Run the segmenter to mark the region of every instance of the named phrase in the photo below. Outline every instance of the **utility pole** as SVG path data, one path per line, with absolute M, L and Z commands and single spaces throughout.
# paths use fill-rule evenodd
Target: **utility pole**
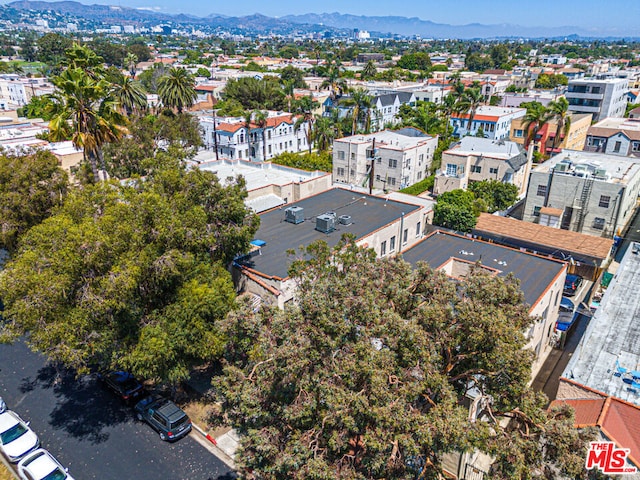
M 372 144 L 372 149 L 371 164 L 369 180 L 369 192 L 370 196 L 372 194 L 374 177 L 374 173 L 376 157 L 375 148 L 376 141 L 374 137 Z
M 212 111 L 213 127 L 214 146 L 215 152 L 215 156 L 217 162 L 219 160 L 217 136 L 216 119 L 216 113 L 214 108 Z

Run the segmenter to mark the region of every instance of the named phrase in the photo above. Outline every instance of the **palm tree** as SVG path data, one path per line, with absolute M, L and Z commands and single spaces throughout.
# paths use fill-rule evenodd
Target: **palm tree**
M 197 97 L 195 89 L 195 80 L 191 74 L 185 69 L 172 67 L 167 74 L 160 78 L 158 85 L 158 93 L 164 106 L 172 109 L 176 108 L 180 115 L 184 108 L 189 108 L 194 104 Z
M 483 102 L 484 98 L 480 90 L 476 88 L 469 88 L 464 90 L 464 93 L 460 101 L 460 108 L 468 113 L 469 117 L 467 125 L 467 130 L 469 134 L 471 132 L 473 120 L 478 107 Z
M 456 99 L 453 95 L 449 94 L 442 99 L 442 103 L 437 108 L 444 114 L 445 118 L 445 137 L 449 137 L 449 126 L 451 115 L 457 111 Z
M 306 124 L 305 134 L 310 154 L 312 149 L 313 124 L 315 119 L 313 112 L 319 105 L 317 101 L 313 100 L 313 97 L 309 96 L 305 96 L 295 103 L 295 113 L 302 115 L 296 120 L 295 129 L 299 130 L 302 126 Z
M 266 112 L 259 110 L 254 111 L 254 116 L 253 120 L 257 127 L 261 129 L 262 141 L 262 149 L 263 157 L 262 162 L 266 161 L 266 129 L 268 117 Z
M 556 119 L 557 123 L 555 135 L 553 142 L 553 149 L 557 149 L 562 140 L 562 136 L 566 137 L 568 134 L 571 127 L 571 118 L 569 110 L 569 102 L 564 96 L 555 101 L 551 101 L 548 106 L 548 110 L 552 118 Z
M 344 79 L 340 77 L 340 71 L 341 67 L 339 62 L 337 61 L 329 65 L 327 78 L 323 81 L 320 87 L 322 89 L 329 89 L 332 101 L 341 96 L 346 87 L 346 83 Z
M 133 112 L 139 109 L 142 110 L 147 106 L 147 97 L 142 85 L 131 77 L 121 75 L 117 82 L 113 84 L 112 95 L 118 102 L 128 117 Z
M 138 58 L 135 54 L 131 53 L 127 53 L 124 62 L 128 69 L 131 77 L 135 77 L 137 62 L 138 64 Z
M 319 151 L 324 151 L 328 150 L 335 137 L 334 125 L 329 117 L 317 116 L 316 117 L 313 130 L 313 137 L 316 147 Z
M 374 60 L 369 60 L 363 69 L 361 73 L 361 78 L 364 80 L 374 78 L 377 72 L 377 71 L 376 67 L 373 61 Z
M 251 130 L 254 113 L 253 111 L 248 111 L 244 119 L 244 124 L 246 131 L 247 139 L 247 147 L 248 145 L 247 154 L 248 160 L 251 160 L 251 156 L 256 156 L 251 154 L 251 140 L 250 138 L 251 134 Z
M 350 97 L 344 100 L 343 105 L 352 107 L 352 130 L 351 134 L 355 135 L 359 123 L 364 122 L 365 132 L 369 133 L 370 128 L 371 110 L 373 106 L 372 98 L 366 90 L 361 88 L 352 90 Z
M 118 112 L 118 103 L 109 94 L 112 88 L 111 84 L 102 78 L 93 78 L 84 69 L 74 67 L 66 69 L 51 80 L 57 90 L 52 96 L 52 103 L 51 110 L 53 114 L 49 124 L 50 138 L 53 141 L 71 140 L 74 146 L 79 149 L 83 149 L 84 160 L 89 163 L 95 181 L 99 182 L 98 161 L 104 171 L 104 163 L 102 155 L 102 147 L 105 143 L 119 140 L 124 135 L 126 119 Z
M 534 141 L 538 133 L 547 122 L 551 119 L 552 115 L 545 106 L 538 102 L 530 102 L 527 108 L 526 114 L 524 116 L 522 126 L 525 133 L 524 148 L 528 148 L 529 144 Z
M 294 96 L 295 80 L 290 79 L 288 80 L 283 80 L 282 85 L 283 91 L 287 100 L 288 112 L 292 112 L 292 101 L 294 100 Z

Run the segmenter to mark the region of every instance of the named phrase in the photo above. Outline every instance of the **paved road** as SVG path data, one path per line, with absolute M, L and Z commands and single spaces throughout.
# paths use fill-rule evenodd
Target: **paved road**
M 15 410 L 24 419 L 31 422 L 31 426 L 38 435 L 44 447 L 51 451 L 70 471 L 77 480 L 93 479 L 110 480 L 157 479 L 180 480 L 228 480 L 235 478 L 229 468 L 189 436 L 171 444 L 161 441 L 156 433 L 146 424 L 136 421 L 131 411 L 109 392 L 104 389 L 91 377 L 76 379 L 69 373 L 58 374 L 54 368 L 47 365 L 43 357 L 33 353 L 22 343 L 11 345 L 0 345 L 0 393 L 9 408 Z

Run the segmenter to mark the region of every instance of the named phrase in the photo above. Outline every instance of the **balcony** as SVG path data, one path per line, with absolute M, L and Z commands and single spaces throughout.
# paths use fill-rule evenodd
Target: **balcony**
M 604 98 L 604 94 L 598 93 L 591 93 L 571 92 L 567 92 L 566 96 L 568 100 L 569 99 L 576 99 L 599 100 L 603 100 Z

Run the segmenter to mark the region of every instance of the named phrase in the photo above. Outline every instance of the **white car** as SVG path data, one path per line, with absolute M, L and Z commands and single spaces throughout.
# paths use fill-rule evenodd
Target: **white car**
M 16 463 L 29 452 L 35 449 L 39 446 L 39 441 L 37 436 L 21 418 L 13 411 L 7 410 L 0 414 L 0 448 L 12 463 Z
M 48 451 L 41 448 L 26 455 L 18 464 L 18 474 L 22 480 L 74 480 L 68 473 L 68 470 L 61 465 Z

